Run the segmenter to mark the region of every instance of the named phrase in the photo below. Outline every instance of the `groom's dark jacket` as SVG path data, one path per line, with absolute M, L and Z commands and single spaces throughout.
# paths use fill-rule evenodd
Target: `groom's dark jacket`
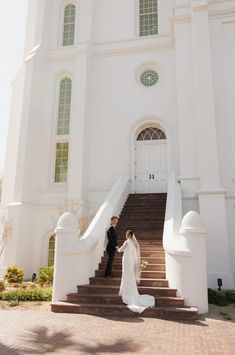
M 111 226 L 108 230 L 107 232 L 108 242 L 106 249 L 108 251 L 115 250 L 117 245 L 117 241 L 118 235 L 115 227 L 113 226 Z

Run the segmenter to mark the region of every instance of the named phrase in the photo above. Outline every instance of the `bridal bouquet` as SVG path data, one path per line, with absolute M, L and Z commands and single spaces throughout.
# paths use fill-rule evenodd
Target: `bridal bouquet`
M 147 268 L 148 264 L 148 262 L 144 260 L 141 260 L 140 266 L 141 270 L 145 270 Z

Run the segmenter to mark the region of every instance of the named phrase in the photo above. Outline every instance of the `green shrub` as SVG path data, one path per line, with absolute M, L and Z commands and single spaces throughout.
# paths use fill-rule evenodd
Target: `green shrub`
M 6 280 L 10 283 L 20 283 L 20 285 L 23 281 L 24 275 L 24 269 L 22 268 L 18 268 L 14 265 L 9 267 L 8 268 L 5 277 Z
M 235 291 L 233 291 L 228 290 L 226 291 L 225 292 L 226 298 L 228 302 L 229 303 L 235 303 Z
M 225 293 L 229 291 L 219 291 L 213 290 L 209 288 L 208 291 L 208 301 L 210 304 L 214 304 L 220 306 L 226 306 L 230 303 Z
M 52 289 L 50 288 L 37 288 L 33 289 L 29 288 L 25 289 L 20 289 L 0 292 L 0 300 L 15 301 L 51 301 L 52 297 Z
M 48 267 L 43 267 L 39 269 L 38 279 L 37 281 L 41 286 L 48 285 L 52 285 L 53 281 L 54 267 L 52 266 Z

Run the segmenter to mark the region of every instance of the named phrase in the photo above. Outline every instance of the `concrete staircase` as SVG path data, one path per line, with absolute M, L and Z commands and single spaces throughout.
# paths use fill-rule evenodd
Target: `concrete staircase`
M 147 268 L 141 272 L 141 280 L 138 289 L 140 294 L 149 294 L 155 296 L 156 307 L 146 309 L 141 315 L 141 317 L 152 317 L 170 319 L 193 320 L 197 318 L 197 307 L 184 307 L 184 299 L 176 296 L 177 289 L 169 288 L 165 273 L 165 254 L 162 244 L 162 238 L 165 212 L 166 198 L 166 194 L 131 194 L 128 198 L 121 214 L 118 225 L 119 245 L 123 243 L 126 230 L 132 228 L 140 244 L 141 254 L 141 259 L 148 262 Z M 99 265 L 99 269 L 95 271 L 95 276 L 90 278 L 89 285 L 77 286 L 78 292 L 67 295 L 67 302 L 57 302 L 50 305 L 53 312 L 82 313 L 107 316 L 118 316 L 135 317 L 140 315 L 132 312 L 122 303 L 122 299 L 118 295 L 121 278 L 122 259 L 122 255 L 117 253 L 114 260 L 113 269 L 113 278 L 104 278 L 104 272 L 107 260 L 106 251 Z

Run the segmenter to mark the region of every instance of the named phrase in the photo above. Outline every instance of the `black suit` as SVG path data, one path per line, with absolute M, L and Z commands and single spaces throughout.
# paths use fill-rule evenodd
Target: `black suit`
M 106 249 L 106 250 L 108 254 L 108 259 L 105 272 L 105 276 L 112 276 L 112 266 L 115 254 L 117 244 L 117 240 L 118 236 L 117 233 L 116 228 L 112 225 L 107 232 L 108 242 Z

